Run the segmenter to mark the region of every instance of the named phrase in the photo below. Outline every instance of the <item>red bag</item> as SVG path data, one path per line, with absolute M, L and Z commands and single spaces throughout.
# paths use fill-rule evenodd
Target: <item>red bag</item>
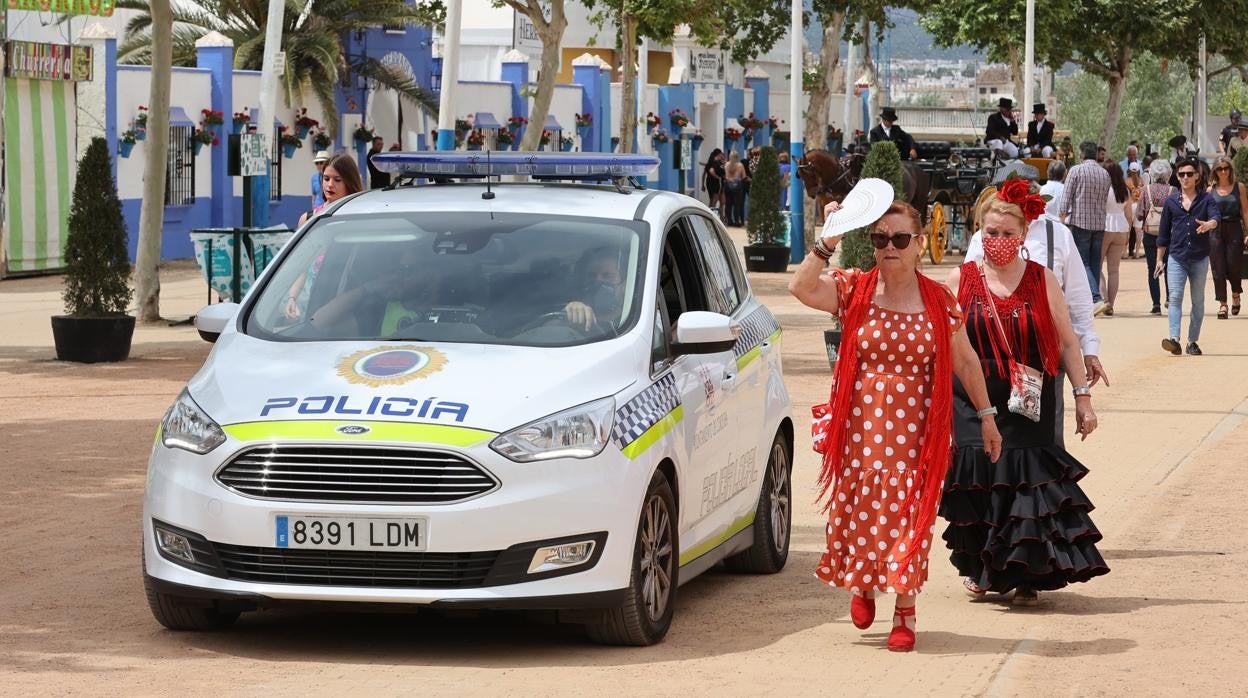
M 817 404 L 812 407 L 812 422 L 811 426 L 812 436 L 812 447 L 815 452 L 821 454 L 825 453 L 827 445 L 827 437 L 829 425 L 832 418 L 830 404 Z

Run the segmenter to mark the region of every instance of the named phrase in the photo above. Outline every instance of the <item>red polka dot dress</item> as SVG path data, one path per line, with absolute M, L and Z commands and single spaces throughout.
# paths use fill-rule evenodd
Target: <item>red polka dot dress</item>
M 905 594 L 917 592 L 927 577 L 931 529 L 922 536 L 910 536 L 910 524 L 915 512 L 907 510 L 909 500 L 924 484 L 925 469 L 919 461 L 931 398 L 931 383 L 936 329 L 926 313 L 898 313 L 872 304 L 857 334 L 859 367 L 853 388 L 851 413 L 843 427 L 848 431 L 841 459 L 842 468 L 830 496 L 829 520 L 826 529 L 827 549 L 816 570 L 816 576 L 826 583 L 855 591 Z M 856 271 L 837 271 L 833 272 L 841 292 L 841 307 L 845 309 Z M 935 319 L 960 328 L 961 314 L 951 293 L 948 317 Z M 902 568 L 900 562 L 916 540 L 921 547 Z M 936 506 L 920 501 L 916 506 Z

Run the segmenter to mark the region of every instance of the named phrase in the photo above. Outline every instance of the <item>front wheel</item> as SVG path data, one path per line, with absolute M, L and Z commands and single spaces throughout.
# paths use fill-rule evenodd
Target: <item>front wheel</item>
M 240 617 L 240 612 L 224 610 L 214 601 L 186 598 L 165 593 L 156 589 L 151 579 L 145 576 L 144 588 L 151 613 L 160 624 L 169 630 L 182 631 L 206 631 L 221 630 L 229 627 Z
M 777 433 L 771 448 L 765 476 L 752 526 L 753 543 L 749 549 L 725 559 L 725 564 L 730 571 L 743 573 L 772 574 L 779 572 L 786 565 L 789 548 L 791 525 L 791 462 L 787 441 L 782 433 Z
M 652 478 L 645 497 L 638 527 L 627 599 L 620 607 L 608 610 L 603 621 L 587 626 L 589 639 L 602 644 L 644 646 L 657 643 L 665 636 L 671 624 L 678 581 L 677 551 L 678 543 L 675 498 L 667 477 L 658 470 Z

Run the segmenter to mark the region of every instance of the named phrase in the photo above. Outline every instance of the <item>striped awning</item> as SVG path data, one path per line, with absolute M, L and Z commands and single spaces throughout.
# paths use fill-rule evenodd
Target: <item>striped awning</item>
M 63 252 L 76 169 L 76 112 L 75 83 L 68 81 L 31 80 L 19 78 L 5 78 L 4 126 L 5 164 L 5 205 L 0 273 L 24 273 L 56 270 L 64 266 Z

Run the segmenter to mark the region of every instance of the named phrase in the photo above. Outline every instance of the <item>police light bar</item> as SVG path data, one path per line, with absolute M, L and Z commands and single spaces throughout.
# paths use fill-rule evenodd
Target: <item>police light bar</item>
M 514 151 L 492 152 L 474 151 L 470 152 L 390 152 L 375 154 L 372 159 L 373 165 L 383 171 L 402 176 L 436 177 L 482 177 L 506 175 L 527 175 L 535 178 L 610 179 L 646 176 L 652 173 L 659 163 L 657 156 L 627 154 L 518 152 Z

